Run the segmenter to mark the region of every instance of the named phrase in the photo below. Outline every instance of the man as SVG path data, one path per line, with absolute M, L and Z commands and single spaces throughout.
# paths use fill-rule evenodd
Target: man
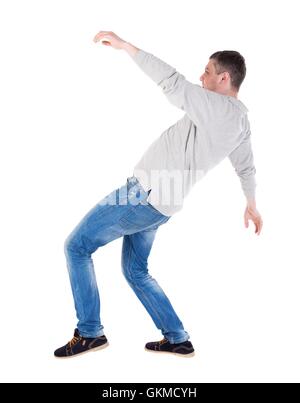
M 210 59 L 201 78 L 203 86 L 191 83 L 174 68 L 153 55 L 142 50 L 123 40 L 111 31 L 100 31 L 94 38 L 94 42 L 102 41 L 103 45 L 125 50 L 142 70 L 158 85 L 171 103 L 186 112 L 183 118 L 167 129 L 158 139 L 153 142 L 134 169 L 133 176 L 129 177 L 124 185 L 110 193 L 91 209 L 66 239 L 65 252 L 78 322 L 73 339 L 54 353 L 56 357 L 69 357 L 106 347 L 108 343 L 100 319 L 100 300 L 91 256 L 99 247 L 123 236 L 122 255 L 122 271 L 131 287 L 148 312 L 156 326 L 164 336 L 163 340 L 147 343 L 145 347 L 147 351 L 172 353 L 180 356 L 189 357 L 194 356 L 194 349 L 188 334 L 163 290 L 149 273 L 147 261 L 158 227 L 164 224 L 177 212 L 182 209 L 184 199 L 194 184 L 227 156 L 230 160 L 241 181 L 241 185 L 247 201 L 244 217 L 245 226 L 248 227 L 250 219 L 255 225 L 255 233 L 259 235 L 262 228 L 262 219 L 256 207 L 255 194 L 256 183 L 255 178 L 256 173 L 251 146 L 251 135 L 246 106 L 237 99 L 239 88 L 245 77 L 246 69 L 244 58 L 236 51 L 215 52 Z M 129 334 L 132 329 L 124 329 L 124 334 Z

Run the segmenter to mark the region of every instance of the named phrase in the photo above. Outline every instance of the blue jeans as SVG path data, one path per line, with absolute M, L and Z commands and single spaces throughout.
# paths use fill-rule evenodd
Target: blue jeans
M 64 248 L 78 322 L 77 326 L 80 334 L 85 337 L 96 337 L 104 334 L 100 318 L 100 299 L 91 255 L 100 247 L 118 238 L 123 237 L 121 264 L 122 271 L 128 283 L 151 317 L 156 326 L 171 343 L 177 343 L 185 341 L 190 338 L 189 334 L 185 331 L 182 323 L 175 312 L 167 296 L 157 282 L 148 272 L 148 265 L 147 261 L 158 227 L 168 221 L 171 217 L 162 214 L 146 201 L 151 190 L 145 192 L 135 176 L 127 178 L 127 183 L 109 194 L 92 208 L 83 218 L 66 239 Z

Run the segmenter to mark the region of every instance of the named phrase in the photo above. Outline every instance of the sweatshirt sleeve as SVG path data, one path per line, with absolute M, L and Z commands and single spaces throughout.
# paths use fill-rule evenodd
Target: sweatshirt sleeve
M 255 198 L 256 185 L 257 185 L 255 177 L 256 171 L 252 149 L 251 142 L 251 132 L 249 128 L 245 137 L 241 143 L 229 154 L 229 159 L 237 174 L 240 179 L 242 189 L 247 199 Z
M 189 81 L 173 67 L 158 58 L 152 54 L 141 49 L 140 48 L 132 58 L 136 64 L 140 67 L 143 72 L 147 75 L 160 87 L 170 103 L 179 108 L 185 111 L 194 122 L 196 124 L 202 112 L 206 112 L 209 107 L 209 102 L 207 90 L 200 86 Z

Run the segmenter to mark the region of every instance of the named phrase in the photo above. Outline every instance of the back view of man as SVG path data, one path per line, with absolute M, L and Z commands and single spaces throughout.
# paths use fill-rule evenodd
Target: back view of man
M 187 113 L 181 119 L 162 133 L 160 137 L 153 142 L 134 168 L 133 176 L 128 178 L 126 184 L 116 189 L 94 206 L 73 230 L 65 241 L 65 251 L 78 322 L 72 340 L 55 351 L 55 357 L 70 357 L 107 346 L 108 342 L 100 320 L 100 300 L 91 256 L 98 248 L 115 239 L 123 236 L 122 257 L 122 270 L 128 283 L 144 306 L 155 324 L 164 336 L 163 340 L 146 343 L 145 350 L 155 352 L 165 352 L 187 357 L 194 356 L 194 349 L 188 334 L 166 295 L 155 279 L 148 272 L 147 260 L 158 228 L 165 223 L 177 212 L 182 209 L 184 199 L 194 184 L 226 157 L 228 157 L 241 181 L 241 185 L 247 201 L 244 217 L 245 226 L 248 227 L 250 219 L 255 225 L 255 233 L 259 235 L 262 228 L 262 219 L 256 207 L 255 196 L 255 169 L 251 144 L 251 132 L 246 107 L 237 97 L 240 86 L 246 75 L 245 59 L 236 51 L 223 51 L 214 53 L 210 58 L 201 79 L 203 86 L 191 83 L 174 68 L 153 55 L 140 49 L 125 41 L 112 32 L 100 31 L 94 38 L 95 43 L 103 39 L 103 44 L 118 49 L 124 49 L 138 66 L 158 85 L 171 103 Z M 124 334 L 131 332 L 130 328 L 124 330 Z

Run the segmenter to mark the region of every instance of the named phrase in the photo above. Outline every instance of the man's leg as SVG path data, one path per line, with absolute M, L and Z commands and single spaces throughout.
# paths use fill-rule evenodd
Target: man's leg
M 121 206 L 103 205 L 96 204 L 75 228 L 67 238 L 64 247 L 67 264 L 76 313 L 78 320 L 77 327 L 81 336 L 93 338 L 104 334 L 103 327 L 100 320 L 100 301 L 92 257 L 91 256 L 98 248 L 113 240 L 123 236 L 123 232 L 114 230 L 112 227 L 117 223 L 120 212 L 118 210 Z M 124 209 L 125 214 L 125 205 Z
M 100 300 L 93 263 L 91 255 L 100 247 L 120 237 L 159 225 L 167 221 L 169 217 L 163 215 L 147 203 L 148 192 L 145 192 L 133 176 L 132 177 L 127 179 L 127 183 L 120 188 L 113 191 L 92 208 L 83 218 L 67 238 L 64 246 L 70 280 L 78 322 L 77 327 L 81 336 L 91 338 L 103 335 L 104 333 L 100 318 Z
M 182 323 L 175 312 L 167 296 L 157 282 L 148 272 L 148 258 L 158 227 L 156 226 L 151 229 L 145 230 L 129 235 L 124 235 L 122 250 L 122 271 L 126 279 L 133 290 L 148 312 L 155 324 L 157 328 L 161 330 L 165 338 L 171 343 L 180 343 L 189 339 L 189 334 L 185 331 Z

